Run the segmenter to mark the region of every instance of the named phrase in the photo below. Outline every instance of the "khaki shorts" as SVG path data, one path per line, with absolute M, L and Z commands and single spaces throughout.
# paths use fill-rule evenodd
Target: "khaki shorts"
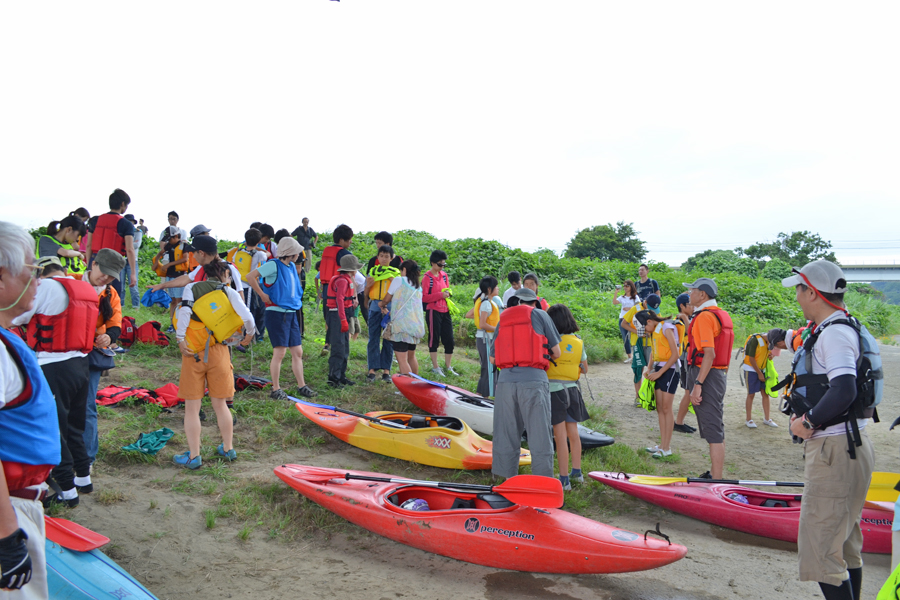
M 723 369 L 710 369 L 701 388 L 701 403 L 694 406 L 698 424 L 700 437 L 710 444 L 724 442 L 724 398 L 727 380 L 727 371 Z M 697 376 L 700 370 L 700 366 L 689 366 L 688 371 L 688 390 L 692 390 Z
M 229 348 L 222 344 L 215 344 L 209 348 L 208 362 L 202 362 L 203 354 L 199 355 L 201 359 L 198 363 L 194 358 L 182 356 L 182 366 L 179 384 L 179 397 L 186 400 L 200 400 L 205 396 L 207 387 L 211 398 L 232 398 L 235 392 L 233 370 Z
M 801 505 L 798 540 L 800 581 L 815 581 L 837 586 L 850 576 L 846 570 L 862 567 L 861 547 L 863 539 L 859 523 L 874 464 L 874 450 L 864 429 L 861 433 L 862 445 L 856 449 L 856 459 L 850 459 L 846 434 L 807 440 L 804 447 L 805 466 L 803 501 Z

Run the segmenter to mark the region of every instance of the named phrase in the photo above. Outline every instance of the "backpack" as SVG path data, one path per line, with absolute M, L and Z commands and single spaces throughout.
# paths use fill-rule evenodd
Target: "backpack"
M 135 341 L 143 343 L 166 347 L 170 345 L 169 339 L 161 330 L 161 324 L 156 321 L 149 321 L 139 326 L 135 331 Z
M 122 316 L 121 332 L 118 341 L 119 344 L 124 347 L 129 347 L 134 343 L 135 339 L 136 322 L 134 318 L 129 316 Z

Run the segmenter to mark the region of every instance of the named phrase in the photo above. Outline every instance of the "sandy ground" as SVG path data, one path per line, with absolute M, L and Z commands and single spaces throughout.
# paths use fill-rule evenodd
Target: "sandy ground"
M 97 473 L 97 485 L 128 491 L 128 501 L 106 506 L 87 496 L 72 518 L 113 538 L 109 553 L 160 598 L 244 598 L 265 599 L 335 597 L 369 599 L 424 598 L 484 598 L 494 600 L 521 598 L 627 599 L 631 600 L 741 598 L 821 598 L 817 584 L 798 582 L 795 544 L 777 542 L 708 525 L 622 496 L 622 510 L 608 521 L 617 527 L 642 532 L 659 521 L 664 532 L 689 549 L 686 559 L 664 568 L 632 574 L 563 576 L 511 572 L 477 566 L 419 551 L 355 529 L 354 533 L 307 539 L 292 543 L 270 542 L 260 533 L 244 544 L 236 540 L 237 529 L 225 522 L 210 531 L 204 527 L 203 511 L 213 505 L 214 498 L 179 495 L 158 482 L 171 480 L 172 468 L 139 466 Z M 726 402 L 726 477 L 789 480 L 802 479 L 801 446 L 790 443 L 785 417 L 772 408 L 779 429 L 762 426 L 762 410 L 757 401 L 753 415 L 760 427 L 752 430 L 744 426 L 744 390 L 733 367 Z M 657 443 L 657 416 L 634 407 L 630 368 L 623 364 L 592 366 L 590 380 L 596 403 L 607 406 L 619 425 L 618 443 L 639 447 Z M 900 472 L 898 453 L 899 432 L 888 433 L 889 424 L 900 410 L 900 347 L 883 347 L 887 385 L 881 412 L 885 422 L 868 429 L 877 451 L 876 470 Z M 282 461 L 367 469 L 371 465 L 364 452 L 347 446 L 345 450 L 312 456 L 297 452 L 269 458 L 271 465 L 240 461 L 231 467 L 263 481 L 274 479 L 271 468 Z M 696 476 L 709 468 L 706 445 L 695 435 L 675 434 L 672 447 L 682 455 L 676 467 L 683 475 Z M 889 573 L 890 556 L 867 554 L 865 562 L 863 598 L 873 598 Z M 781 356 L 776 363 L 780 373 L 788 372 L 788 360 Z M 147 508 L 153 500 L 159 508 Z

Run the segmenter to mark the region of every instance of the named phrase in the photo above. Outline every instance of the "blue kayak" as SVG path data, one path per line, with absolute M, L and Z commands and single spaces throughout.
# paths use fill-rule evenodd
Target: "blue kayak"
M 129 600 L 159 600 L 114 561 L 97 549 L 86 552 L 72 551 L 48 540 L 46 544 L 49 596 L 55 600 L 75 600 L 125 598 Z

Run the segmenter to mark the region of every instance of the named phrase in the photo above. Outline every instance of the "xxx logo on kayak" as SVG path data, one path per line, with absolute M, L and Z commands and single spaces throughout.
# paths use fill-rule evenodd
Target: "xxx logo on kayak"
M 451 439 L 447 437 L 441 436 L 433 436 L 426 438 L 426 444 L 430 447 L 440 449 L 450 449 L 451 445 Z
M 479 529 L 480 523 L 477 518 L 472 517 L 466 520 L 464 526 L 466 531 L 470 533 L 476 533 Z

